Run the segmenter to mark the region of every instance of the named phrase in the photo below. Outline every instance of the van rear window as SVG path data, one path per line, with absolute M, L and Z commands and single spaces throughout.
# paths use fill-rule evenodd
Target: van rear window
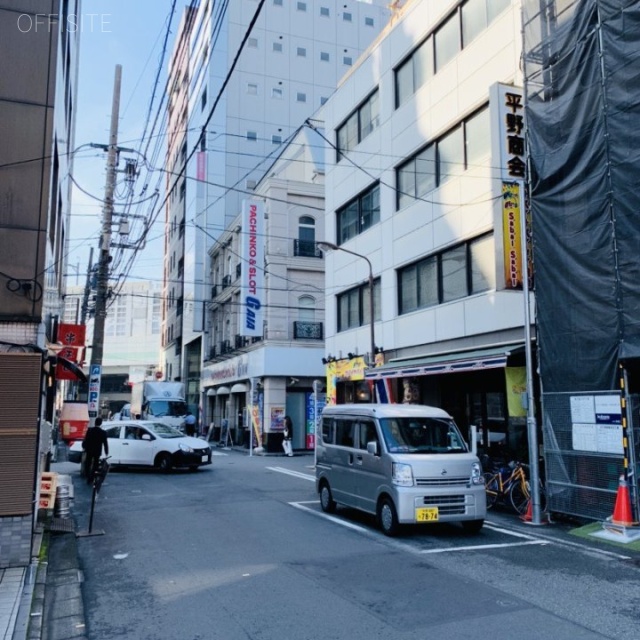
M 388 418 L 380 419 L 380 425 L 388 452 L 416 453 L 446 453 L 467 452 L 467 447 L 455 423 L 451 419 L 437 418 Z

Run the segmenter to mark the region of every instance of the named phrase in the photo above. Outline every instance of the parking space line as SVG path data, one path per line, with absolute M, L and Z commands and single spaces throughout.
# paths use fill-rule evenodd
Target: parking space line
M 470 545 L 466 546 L 419 550 L 419 553 L 424 554 L 430 554 L 464 551 L 471 551 L 502 548 L 508 548 L 520 546 L 535 545 L 546 545 L 551 543 L 541 540 L 530 540 L 528 541 L 518 542 L 500 543 L 481 545 Z
M 319 512 L 303 505 L 305 504 L 309 504 L 309 502 L 304 503 L 302 502 L 289 502 L 288 504 L 294 507 L 322 518 L 334 523 L 359 532 L 370 535 L 371 531 L 366 528 L 340 519 L 323 512 Z M 318 504 L 315 500 L 312 504 Z
M 303 479 L 310 481 L 315 482 L 315 476 L 313 476 L 296 471 L 280 467 L 266 467 L 266 469 L 280 473 Z

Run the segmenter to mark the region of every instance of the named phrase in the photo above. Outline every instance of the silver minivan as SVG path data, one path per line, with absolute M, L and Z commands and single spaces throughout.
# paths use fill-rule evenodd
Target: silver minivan
M 460 522 L 467 532 L 476 533 L 482 528 L 486 513 L 486 496 L 480 463 L 476 455 L 470 452 L 452 417 L 441 409 L 422 405 L 394 404 L 346 404 L 325 407 L 322 414 L 322 426 L 317 446 L 316 485 L 323 511 L 334 512 L 337 503 L 374 514 L 385 535 L 395 535 L 402 523 Z

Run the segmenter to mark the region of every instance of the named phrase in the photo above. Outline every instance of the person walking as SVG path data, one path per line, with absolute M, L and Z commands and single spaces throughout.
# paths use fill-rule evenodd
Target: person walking
M 289 416 L 285 416 L 284 421 L 283 444 L 283 448 L 287 456 L 293 456 L 292 442 L 293 434 L 293 426 L 291 418 Z
M 83 450 L 85 453 L 85 461 L 84 466 L 87 483 L 91 485 L 103 449 L 106 456 L 109 452 L 107 434 L 101 427 L 102 423 L 102 417 L 96 417 L 94 426 L 87 429 L 82 445 Z
M 195 436 L 196 430 L 196 419 L 194 415 L 193 415 L 191 411 L 188 411 L 184 420 L 184 428 L 186 436 Z

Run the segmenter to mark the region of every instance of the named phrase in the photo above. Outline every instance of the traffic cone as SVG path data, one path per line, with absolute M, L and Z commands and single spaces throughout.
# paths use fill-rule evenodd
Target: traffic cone
M 630 526 L 634 524 L 631 507 L 631 503 L 628 484 L 623 475 L 619 478 L 619 486 L 613 513 L 611 520 L 613 524 L 625 526 Z
M 528 504 L 526 512 L 524 515 L 520 516 L 521 520 L 525 522 L 532 522 L 533 518 L 532 502 L 531 497 L 528 501 Z

